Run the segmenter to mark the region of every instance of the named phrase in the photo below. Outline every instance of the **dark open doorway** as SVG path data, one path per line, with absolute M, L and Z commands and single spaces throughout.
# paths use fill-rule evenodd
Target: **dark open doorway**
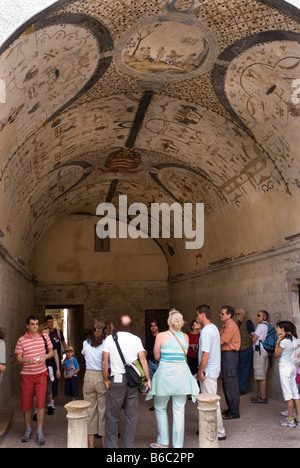
M 150 333 L 149 330 L 149 325 L 152 320 L 156 321 L 159 327 L 159 332 L 166 331 L 168 328 L 167 321 L 169 314 L 169 309 L 153 309 L 149 310 L 145 310 L 145 338 Z

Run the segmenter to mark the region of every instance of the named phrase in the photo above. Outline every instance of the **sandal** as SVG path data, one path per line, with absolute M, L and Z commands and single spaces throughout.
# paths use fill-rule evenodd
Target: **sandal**
M 251 402 L 255 404 L 267 404 L 268 402 L 267 398 L 264 399 L 260 397 L 256 397 L 258 398 L 251 398 Z
M 251 398 L 251 402 L 255 401 L 256 400 L 261 398 L 259 394 L 256 395 L 258 396 L 252 397 Z

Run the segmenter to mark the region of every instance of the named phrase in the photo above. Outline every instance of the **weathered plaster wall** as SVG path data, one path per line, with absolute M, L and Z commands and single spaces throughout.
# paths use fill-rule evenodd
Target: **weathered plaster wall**
M 22 270 L 3 248 L 0 248 L 0 326 L 5 328 L 6 332 L 7 370 L 0 383 L 0 407 L 5 403 L 10 395 L 14 393 L 19 384 L 19 374 L 21 370 L 20 366 L 16 362 L 14 352 L 16 343 L 18 338 L 26 332 L 26 318 L 33 313 L 34 297 L 34 285 L 31 279 Z
M 54 306 L 56 305 L 68 308 L 78 305 L 83 305 L 84 309 L 84 328 L 89 329 L 92 325 L 94 317 L 101 315 L 115 323 L 120 315 L 126 313 L 131 315 L 133 319 L 133 333 L 137 333 L 143 340 L 145 336 L 145 310 L 150 309 L 165 309 L 169 308 L 169 293 L 167 281 L 137 281 L 135 282 L 110 282 L 52 283 L 44 282 L 39 284 L 35 290 L 35 303 L 37 313 L 42 316 L 46 306 Z
M 149 281 L 154 280 L 159 281 L 168 280 L 168 266 L 164 255 L 153 239 L 110 239 L 110 252 L 94 252 L 94 230 L 99 218 L 92 216 L 68 216 L 61 219 L 50 228 L 38 244 L 35 255 L 34 272 L 38 281 L 61 282 L 88 282 L 115 281 L 119 282 L 136 281 Z
M 94 252 L 94 228 L 99 218 L 92 216 L 86 216 L 78 215 L 65 217 L 51 227 L 39 242 L 35 254 L 34 272 L 39 283 L 35 291 L 35 303 L 38 314 L 42 317 L 46 306 L 70 307 L 82 306 L 84 315 L 84 330 L 88 329 L 92 324 L 93 318 L 98 315 L 102 315 L 108 320 L 117 321 L 118 316 L 124 313 L 129 313 L 134 319 L 134 331 L 144 339 L 145 333 L 145 309 L 164 309 L 169 307 L 168 272 L 168 267 L 166 259 L 158 245 L 151 239 L 111 239 L 111 248 L 109 252 Z M 76 312 L 72 316 L 72 321 L 76 324 Z M 82 327 L 80 317 L 78 312 L 78 326 Z

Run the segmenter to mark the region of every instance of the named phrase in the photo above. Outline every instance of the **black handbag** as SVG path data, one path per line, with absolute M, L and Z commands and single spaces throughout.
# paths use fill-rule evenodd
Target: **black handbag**
M 114 340 L 124 366 L 127 380 L 127 384 L 130 388 L 139 387 L 139 388 L 143 386 L 145 382 L 145 374 L 141 364 L 139 360 L 138 359 L 133 362 L 134 363 L 128 364 L 127 364 L 125 360 L 118 341 L 117 333 L 113 333 L 112 336 Z

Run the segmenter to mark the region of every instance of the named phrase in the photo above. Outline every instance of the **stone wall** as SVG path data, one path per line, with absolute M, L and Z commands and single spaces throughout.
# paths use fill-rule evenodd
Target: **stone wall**
M 6 346 L 7 370 L 2 377 L 2 382 L 0 382 L 0 408 L 4 405 L 10 395 L 14 393 L 19 385 L 19 375 L 21 368 L 16 361 L 14 352 L 16 343 L 19 337 L 23 335 L 26 331 L 26 318 L 33 313 L 34 299 L 34 285 L 32 279 L 16 261 L 2 248 L 0 249 L 0 326 L 6 329 Z
M 189 275 L 182 275 L 169 281 L 170 287 L 170 306 L 176 308 L 182 312 L 188 324 L 195 315 L 196 307 L 201 304 L 209 304 L 213 312 L 213 321 L 220 329 L 221 325 L 219 315 L 223 304 L 244 308 L 247 312 L 248 317 L 256 327 L 256 313 L 261 309 L 267 310 L 271 317 L 270 322 L 274 327 L 278 320 L 291 320 L 296 324 L 300 338 L 299 286 L 300 282 L 300 243 L 295 241 L 259 254 L 255 254 L 221 265 L 213 266 L 201 272 Z M 273 358 L 273 367 L 269 371 L 269 396 L 278 399 L 282 399 L 281 387 L 278 377 L 278 364 Z M 252 381 L 251 387 L 256 392 L 256 387 Z
M 169 293 L 167 281 L 138 281 L 134 282 L 72 283 L 49 283 L 43 282 L 38 285 L 35 290 L 35 304 L 37 313 L 42 317 L 47 306 L 55 306 L 72 309 L 76 306 L 83 306 L 84 310 L 84 330 L 88 330 L 92 326 L 93 318 L 100 315 L 115 323 L 120 315 L 126 313 L 132 316 L 133 320 L 133 332 L 139 336 L 144 340 L 145 334 L 145 310 L 150 309 L 164 309 L 169 308 Z

